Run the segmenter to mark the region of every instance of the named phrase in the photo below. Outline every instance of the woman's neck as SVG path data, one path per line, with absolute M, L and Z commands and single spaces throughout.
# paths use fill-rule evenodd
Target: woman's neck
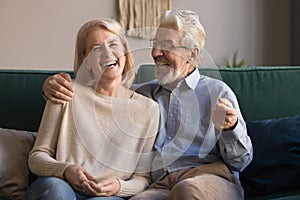
M 125 98 L 127 99 L 132 97 L 133 93 L 133 92 L 126 88 L 121 84 L 121 80 L 109 81 L 100 80 L 97 86 L 96 91 L 101 94 L 104 95 L 112 97 L 121 98 Z
M 121 86 L 121 80 L 116 80 L 110 81 L 112 80 L 105 81 L 107 80 L 100 79 L 97 85 L 96 90 L 98 93 L 108 96 L 113 96 L 117 89 L 117 88 Z

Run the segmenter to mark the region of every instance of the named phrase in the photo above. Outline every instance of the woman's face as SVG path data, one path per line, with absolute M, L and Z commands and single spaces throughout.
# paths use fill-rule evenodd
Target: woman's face
M 93 69 L 92 70 L 96 80 L 106 81 L 111 82 L 115 80 L 121 79 L 125 64 L 126 60 L 124 49 L 124 47 L 119 37 L 113 33 L 103 28 L 100 28 L 93 31 L 87 35 L 86 42 L 86 52 L 85 57 L 87 65 L 87 68 Z

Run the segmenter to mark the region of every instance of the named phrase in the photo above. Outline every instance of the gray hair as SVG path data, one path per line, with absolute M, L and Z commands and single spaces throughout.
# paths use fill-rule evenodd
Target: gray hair
M 201 53 L 205 45 L 206 39 L 206 34 L 204 28 L 201 23 L 198 16 L 195 12 L 188 10 L 166 10 L 160 19 L 160 25 L 171 25 L 175 26 L 177 30 L 176 31 L 180 32 L 182 37 L 181 43 L 186 46 L 190 48 L 199 48 Z M 200 60 L 200 56 L 196 59 L 196 60 Z

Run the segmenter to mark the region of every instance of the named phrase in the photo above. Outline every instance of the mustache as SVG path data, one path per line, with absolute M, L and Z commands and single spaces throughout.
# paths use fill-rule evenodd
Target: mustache
M 158 57 L 154 57 L 154 61 L 156 62 L 165 63 L 169 63 L 169 60 L 167 59 L 163 56 L 156 56 Z

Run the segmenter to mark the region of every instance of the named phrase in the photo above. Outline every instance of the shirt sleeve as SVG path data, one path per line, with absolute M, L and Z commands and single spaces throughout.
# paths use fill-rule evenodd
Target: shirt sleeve
M 238 119 L 237 124 L 233 130 L 222 131 L 219 140 L 220 153 L 224 161 L 231 170 L 240 172 L 252 161 L 253 153 L 253 149 L 251 140 L 247 133 L 246 123 L 243 119 L 237 100 L 234 94 L 230 91 L 229 99 L 235 108 L 237 113 Z

